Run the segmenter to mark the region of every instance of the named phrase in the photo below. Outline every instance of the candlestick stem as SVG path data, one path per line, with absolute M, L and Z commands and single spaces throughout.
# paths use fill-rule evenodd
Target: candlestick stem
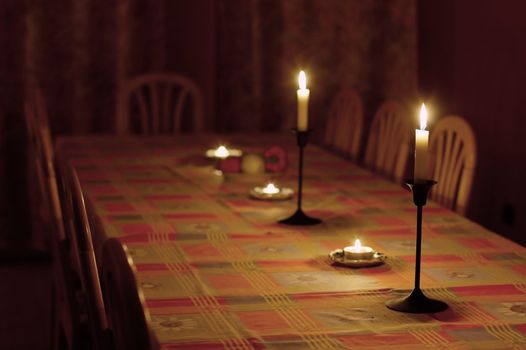
M 422 216 L 423 208 L 426 204 L 429 191 L 436 182 L 431 180 L 416 183 L 412 181 L 405 182 L 411 189 L 413 193 L 413 201 L 417 208 L 416 239 L 415 274 L 414 288 L 410 294 L 405 297 L 387 301 L 386 306 L 392 310 L 409 313 L 434 313 L 446 310 L 449 306 L 441 301 L 428 298 L 420 288 L 421 251 L 422 233 Z
M 297 205 L 297 209 L 293 215 L 285 219 L 279 221 L 280 223 L 290 225 L 313 225 L 321 223 L 321 220 L 316 218 L 311 217 L 305 214 L 302 209 L 302 200 L 303 178 L 304 156 L 304 149 L 307 143 L 310 130 L 298 130 L 293 130 L 296 134 L 299 152 L 298 175 L 298 182 Z
M 422 210 L 423 206 L 417 206 L 417 226 L 416 231 L 417 229 L 416 242 L 416 250 L 415 257 L 416 255 L 415 266 L 415 285 L 414 289 L 420 289 L 420 279 L 421 257 L 421 248 L 422 234 L 421 236 L 422 228 Z
M 299 152 L 299 156 L 298 177 L 298 187 L 297 206 L 298 210 L 302 210 L 302 198 L 303 176 L 303 161 L 305 144 L 303 144 L 298 141 Z M 299 141 L 299 136 L 298 139 Z

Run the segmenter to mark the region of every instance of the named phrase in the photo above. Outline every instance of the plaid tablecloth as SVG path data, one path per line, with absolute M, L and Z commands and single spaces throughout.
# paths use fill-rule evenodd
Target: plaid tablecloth
M 121 137 L 71 137 L 59 139 L 57 149 L 77 169 L 90 209 L 96 250 L 109 237 L 117 237 L 127 244 L 134 258 L 156 336 L 164 349 L 526 349 L 526 250 L 462 217 L 429 202 L 425 208 L 421 284 L 426 294 L 449 303 L 449 310 L 435 314 L 414 315 L 395 312 L 383 306 L 386 300 L 406 294 L 414 285 L 415 209 L 409 192 L 401 186 L 390 183 L 353 164 L 312 145 L 306 148 L 304 206 L 305 212 L 324 220 L 322 225 L 307 227 L 292 227 L 275 223 L 295 211 L 296 201 L 268 202 L 249 199 L 248 192 L 253 185 L 262 185 L 267 177 L 276 179 L 279 184 L 296 188 L 297 149 L 293 135 L 198 136 L 178 136 L 161 138 Z M 203 157 L 205 149 L 226 142 L 249 152 L 261 152 L 275 144 L 287 149 L 290 165 L 282 175 L 215 174 L 211 163 Z M 327 255 L 331 250 L 350 245 L 356 238 L 388 256 L 386 264 L 371 268 L 354 269 L 332 266 Z

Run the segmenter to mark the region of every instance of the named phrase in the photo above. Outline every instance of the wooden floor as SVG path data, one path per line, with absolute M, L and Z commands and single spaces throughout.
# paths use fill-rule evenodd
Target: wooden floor
M 23 350 L 28 349 L 39 349 L 46 350 L 51 348 L 51 339 L 52 279 L 50 263 L 47 259 L 29 259 L 19 258 L 15 259 L 0 259 L 0 349 L 18 349 Z

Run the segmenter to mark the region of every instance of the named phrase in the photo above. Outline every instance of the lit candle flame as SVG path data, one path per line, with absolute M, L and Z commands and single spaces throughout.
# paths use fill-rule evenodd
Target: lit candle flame
M 225 146 L 221 145 L 215 151 L 215 156 L 219 158 L 225 158 L 229 156 L 229 152 L 227 148 Z
M 356 239 L 354 244 L 354 248 L 357 252 L 361 251 L 362 247 L 361 242 L 359 239 Z
M 299 89 L 301 90 L 305 90 L 307 85 L 306 75 L 304 71 L 302 71 L 304 70 L 300 71 L 298 78 Z
M 276 187 L 273 183 L 270 182 L 262 189 L 263 193 L 268 194 L 276 194 L 281 191 L 280 190 L 280 189 Z
M 425 130 L 427 125 L 427 110 L 424 103 L 423 102 L 420 111 L 420 128 L 421 130 Z

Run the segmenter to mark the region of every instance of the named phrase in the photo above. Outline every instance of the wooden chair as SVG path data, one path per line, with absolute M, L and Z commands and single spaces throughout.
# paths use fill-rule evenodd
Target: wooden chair
M 72 166 L 68 166 L 67 181 L 70 192 L 66 196 L 70 198 L 67 202 L 68 206 L 68 216 L 72 218 L 72 228 L 75 232 L 74 237 L 74 244 L 80 260 L 80 276 L 83 294 L 85 301 L 91 339 L 93 349 L 105 349 L 109 348 L 109 342 L 111 341 L 107 324 L 106 314 L 100 281 L 99 272 L 93 244 L 91 229 L 86 209 L 84 197 L 76 171 Z
M 117 98 L 117 112 L 116 129 L 118 133 L 127 133 L 138 130 L 141 134 L 151 134 L 174 133 L 182 131 L 185 127 L 194 131 L 202 131 L 204 126 L 203 113 L 203 100 L 201 91 L 193 81 L 185 77 L 171 73 L 152 73 L 136 77 L 130 80 L 121 88 Z
M 335 150 L 351 157 L 352 159 L 356 159 L 359 151 L 363 125 L 363 108 L 361 100 L 356 91 L 348 89 L 344 89 L 336 95 L 331 104 L 324 137 L 324 144 Z
M 430 149 L 432 156 L 432 178 L 438 182 L 433 188 L 431 194 L 431 199 L 450 209 L 454 210 L 462 214 L 465 214 L 471 190 L 476 164 L 476 155 L 477 153 L 475 136 L 470 126 L 463 118 L 456 116 L 447 116 L 439 121 L 434 127 L 431 132 L 430 141 Z
M 126 247 L 113 237 L 105 242 L 102 255 L 102 263 L 104 294 L 107 304 L 108 318 L 113 336 L 115 350 L 142 350 L 159 349 L 158 345 L 151 333 L 149 325 L 150 317 L 144 302 L 144 297 L 140 286 L 137 281 L 135 267 L 131 256 L 128 252 Z
M 29 145 L 28 152 L 30 170 L 36 175 L 37 189 L 32 190 L 32 198 L 37 207 L 37 221 L 33 225 L 39 225 L 40 229 L 44 231 L 48 241 L 53 259 L 53 296 L 54 300 L 53 331 L 53 339 L 54 347 L 70 349 L 78 349 L 82 340 L 81 310 L 77 301 L 78 281 L 74 265 L 70 257 L 70 242 L 65 231 L 62 203 L 59 195 L 57 174 L 55 170 L 54 155 L 44 99 L 41 93 L 37 88 L 29 92 L 29 97 L 25 102 L 24 107 Z
M 37 202 L 39 219 L 46 222 L 46 225 L 51 225 L 56 231 L 55 235 L 51 239 L 56 238 L 60 240 L 65 240 L 65 234 L 63 224 L 63 219 L 54 164 L 54 159 L 52 143 L 44 99 L 40 91 L 35 89 L 26 101 L 24 106 L 28 139 L 29 141 L 29 158 L 33 164 L 30 164 L 30 169 L 35 171 L 38 184 L 38 198 L 34 198 Z
M 399 183 L 402 181 L 405 173 L 411 139 L 411 130 L 408 113 L 402 104 L 396 101 L 386 101 L 380 107 L 374 116 L 369 135 L 364 161 L 366 166 L 372 170 Z

